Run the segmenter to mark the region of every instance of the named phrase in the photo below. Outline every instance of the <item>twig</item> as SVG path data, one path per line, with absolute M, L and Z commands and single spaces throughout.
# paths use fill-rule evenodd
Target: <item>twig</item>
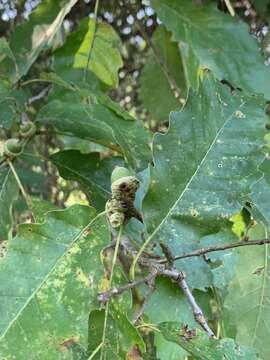
M 94 12 L 94 17 L 93 22 L 94 20 L 94 27 L 92 40 L 91 42 L 89 51 L 87 60 L 87 64 L 84 70 L 83 79 L 84 83 L 87 79 L 87 73 L 91 57 L 94 45 L 95 37 L 96 37 L 97 25 L 97 15 L 99 4 L 99 0 L 96 0 Z
M 50 86 L 45 88 L 40 92 L 40 93 L 32 97 L 27 100 L 27 105 L 29 105 L 35 102 L 40 100 L 47 95 L 48 92 L 50 88 Z
M 204 255 L 205 254 L 211 252 L 220 251 L 238 247 L 246 246 L 261 245 L 262 245 L 270 243 L 270 239 L 258 239 L 260 240 L 240 241 L 234 243 L 207 247 L 198 249 L 188 253 L 184 253 L 180 255 L 177 255 L 173 257 L 173 261 L 174 261 L 185 258 Z M 163 259 L 158 261 L 160 264 L 164 264 L 168 262 L 168 260 L 167 259 Z
M 183 276 L 179 278 L 178 284 L 187 298 L 188 301 L 191 306 L 195 321 L 200 325 L 209 336 L 209 337 L 213 337 L 215 336 L 213 332 L 208 325 L 206 320 L 201 309 L 196 302 L 196 301 L 185 279 L 184 274 Z
M 206 320 L 201 309 L 198 305 L 185 279 L 185 276 L 183 272 L 179 271 L 179 272 L 174 268 L 173 267 L 173 258 L 172 253 L 170 249 L 167 245 L 163 244 L 161 244 L 162 249 L 165 256 L 171 268 L 170 271 L 176 272 L 178 273 L 177 275 L 173 274 L 173 279 L 176 280 L 179 286 L 182 290 L 187 299 L 191 306 L 193 314 L 195 320 L 204 330 L 210 337 L 214 337 L 214 333 L 213 332 L 208 325 Z M 165 272 L 168 269 L 164 269 Z
M 146 307 L 148 303 L 151 296 L 155 290 L 155 282 L 156 274 L 155 276 L 151 278 L 148 282 L 149 288 L 145 296 L 142 304 L 140 308 L 133 321 L 133 324 L 136 326 L 142 317 L 146 309 Z
M 115 266 L 116 262 L 122 234 L 123 226 L 121 225 L 119 229 L 118 236 L 117 236 L 115 248 L 113 256 L 112 263 L 111 272 L 109 280 L 109 286 L 108 284 L 109 289 L 111 288 L 113 279 L 114 271 Z M 109 301 L 106 302 L 105 310 L 104 321 L 102 337 L 101 353 L 100 360 L 103 360 L 104 358 L 104 354 L 106 335 L 107 323 L 109 312 Z
M 156 277 L 157 273 L 157 271 L 152 271 L 154 272 L 151 272 L 145 277 L 141 279 L 134 281 L 130 282 L 123 286 L 118 288 L 112 288 L 105 292 L 99 294 L 98 297 L 98 301 L 101 303 L 105 303 L 111 298 L 109 297 L 114 297 L 118 296 L 124 292 L 137 286 L 141 284 L 149 282 L 154 278 Z
M 11 160 L 7 158 L 6 160 L 12 172 L 20 190 L 26 202 L 28 208 L 31 214 L 32 218 L 34 221 L 35 223 L 35 218 L 32 209 L 32 204 L 31 200 L 27 194 L 24 188 L 16 171 Z
M 176 83 L 174 79 L 171 75 L 168 68 L 166 63 L 163 59 L 155 45 L 153 44 L 152 40 L 147 33 L 144 28 L 141 24 L 136 18 L 136 14 L 132 6 L 127 1 L 126 5 L 132 14 L 141 34 L 148 45 L 152 50 L 154 55 L 162 70 L 165 76 L 166 77 L 171 89 L 173 92 L 175 96 L 179 101 L 182 105 L 185 101 L 185 99 L 181 97 L 181 92 Z

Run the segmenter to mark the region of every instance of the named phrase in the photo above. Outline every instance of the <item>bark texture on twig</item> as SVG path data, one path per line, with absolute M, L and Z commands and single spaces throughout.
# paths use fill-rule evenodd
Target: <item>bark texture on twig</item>
M 173 257 L 173 261 L 174 261 L 185 258 L 204 255 L 205 254 L 210 252 L 221 251 L 233 248 L 245 246 L 261 245 L 268 244 L 270 243 L 270 239 L 258 239 L 260 240 L 240 241 L 234 243 L 207 247 L 201 248 L 188 253 L 184 253 Z M 163 259 L 159 261 L 160 264 L 164 264 L 168 262 L 168 260 L 167 259 Z

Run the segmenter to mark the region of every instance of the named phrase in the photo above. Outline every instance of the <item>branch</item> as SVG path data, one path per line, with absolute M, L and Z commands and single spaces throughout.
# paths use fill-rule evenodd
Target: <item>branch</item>
M 27 105 L 29 105 L 35 102 L 40 100 L 46 96 L 50 88 L 50 86 L 45 88 L 40 92 L 40 93 L 32 97 L 27 100 Z
M 183 276 L 179 278 L 178 284 L 180 288 L 181 288 L 187 299 L 192 308 L 193 315 L 195 320 L 204 330 L 209 336 L 210 337 L 215 337 L 214 333 L 208 325 L 206 320 L 201 309 L 196 302 L 196 301 L 185 279 L 184 274 Z
M 118 288 L 112 288 L 105 292 L 98 294 L 98 301 L 101 303 L 106 303 L 111 297 L 115 297 L 120 295 L 124 292 L 137 286 L 141 284 L 149 282 L 155 278 L 158 272 L 154 271 L 152 272 L 151 272 L 145 277 L 141 279 L 134 281 L 130 282 L 123 286 Z
M 182 290 L 188 301 L 191 306 L 193 314 L 195 320 L 203 329 L 208 335 L 209 337 L 213 337 L 215 336 L 213 332 L 209 326 L 205 318 L 201 309 L 198 305 L 185 279 L 185 276 L 183 272 L 179 271 L 176 270 L 173 266 L 173 258 L 172 253 L 170 249 L 167 245 L 161 244 L 161 247 L 165 256 L 167 260 L 168 264 L 170 264 L 171 269 L 167 270 L 169 269 L 164 268 L 163 273 L 164 275 L 165 273 L 166 272 L 171 271 L 173 272 L 172 276 L 168 275 L 171 279 L 174 279 Z
M 211 252 L 220 251 L 238 247 L 246 246 L 259 245 L 269 244 L 270 243 L 270 239 L 258 239 L 260 240 L 240 241 L 234 243 L 207 247 L 198 249 L 188 253 L 184 253 L 173 257 L 173 261 L 174 261 L 185 258 L 204 255 L 205 254 Z M 160 264 L 164 264 L 168 262 L 168 260 L 167 259 L 163 259 L 158 261 Z
M 148 303 L 151 296 L 155 290 L 155 280 L 156 276 L 152 278 L 148 282 L 149 288 L 143 300 L 143 302 L 140 309 L 139 310 L 134 319 L 133 322 L 134 326 L 135 324 L 136 326 L 142 317 L 146 309 L 146 307 Z

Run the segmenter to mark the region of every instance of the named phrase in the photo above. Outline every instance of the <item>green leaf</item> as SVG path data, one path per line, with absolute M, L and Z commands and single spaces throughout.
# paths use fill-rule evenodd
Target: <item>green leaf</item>
M 140 89 L 139 96 L 141 101 L 152 117 L 158 122 L 167 121 L 171 110 L 179 110 L 183 106 L 176 98 L 164 73 L 152 50 L 150 50 L 147 55 L 146 62 L 144 66 L 140 80 Z M 177 43 L 171 41 L 171 34 L 167 32 L 164 26 L 161 26 L 156 29 L 152 38 L 153 43 L 166 66 L 168 72 L 175 81 L 181 91 L 182 98 L 184 97 L 186 92 L 184 75 L 182 67 L 181 58 Z
M 104 82 L 108 86 L 113 87 L 117 87 L 118 83 L 118 71 L 123 65 L 120 50 L 121 42 L 119 37 L 112 27 L 105 22 L 97 23 L 96 33 L 94 40 L 88 69 L 91 71 L 87 73 L 87 83 L 93 88 L 98 88 L 99 84 L 97 78 Z M 87 67 L 88 56 L 93 38 L 94 19 L 89 20 L 85 19 L 80 22 L 78 30 L 69 35 L 63 47 L 57 49 L 54 53 L 54 68 L 58 75 L 67 80 L 83 80 L 85 68 Z
M 269 244 L 260 246 L 252 246 L 235 250 L 238 254 L 238 262 L 235 269 L 235 278 L 231 281 L 225 303 L 227 317 L 227 321 L 236 328 L 236 341 L 242 344 L 253 346 L 256 348 L 262 359 L 269 360 L 270 345 L 268 340 L 270 333 L 269 323 L 270 317 L 270 282 L 269 277 L 270 271 L 269 262 L 270 264 L 269 248 Z M 261 225 L 256 225 L 249 233 L 250 239 L 261 239 L 265 238 L 265 231 Z
M 12 61 L 15 68 L 16 74 L 18 70 L 17 68 L 17 65 L 16 60 L 12 51 L 6 39 L 4 38 L 0 38 L 0 63 L 5 57 L 9 58 Z M 1 72 L 0 71 L 1 76 L 2 76 Z M 4 76 L 6 75 L 4 74 L 2 75 Z
M 224 79 L 230 82 L 233 86 L 247 91 L 251 93 L 263 93 L 266 98 L 269 98 L 270 82 L 270 76 L 269 69 L 264 65 L 264 61 L 255 39 L 249 34 L 247 25 L 240 20 L 232 17 L 219 11 L 214 3 L 208 2 L 200 4 L 187 0 L 152 0 L 152 5 L 157 12 L 159 18 L 164 23 L 168 30 L 172 32 L 175 40 L 186 43 L 192 52 L 196 55 L 201 67 L 211 69 L 218 79 Z
M 57 206 L 47 201 L 37 197 L 31 196 L 30 200 L 31 204 L 31 211 L 33 214 L 36 221 L 37 222 L 44 222 L 46 213 L 50 212 L 48 211 L 58 210 Z
M 249 198 L 254 206 L 255 205 L 256 209 L 253 208 L 253 215 L 257 220 L 261 222 L 266 226 L 268 234 L 270 233 L 270 210 L 269 206 L 270 188 L 270 161 L 267 156 L 260 168 L 264 175 L 259 181 L 255 183 L 252 189 L 253 190 Z
M 258 97 L 247 97 L 238 91 L 232 96 L 228 88 L 217 81 L 207 72 L 198 93 L 191 92 L 186 105 L 182 112 L 175 112 L 171 114 L 170 127 L 166 135 L 159 134 L 155 136 L 153 145 L 154 165 L 151 169 L 151 182 L 150 189 L 144 200 L 144 216 L 151 240 L 158 242 L 163 242 L 170 246 L 174 254 L 180 254 L 201 247 L 199 242 L 201 237 L 209 234 L 218 232 L 221 226 L 228 224 L 228 220 L 236 213 L 240 211 L 245 196 L 251 192 L 250 187 L 261 175 L 257 168 L 264 156 L 260 151 L 263 143 L 265 116 L 263 108 L 263 99 Z M 180 269 L 186 271 L 188 280 L 191 286 L 200 289 L 210 285 L 212 277 L 206 264 L 201 258 L 182 259 L 177 264 Z
M 91 102 L 91 104 L 66 102 L 55 100 L 42 108 L 38 115 L 38 121 L 47 124 L 52 125 L 62 132 L 70 133 L 78 137 L 92 141 L 113 149 L 122 152 L 131 167 L 142 169 L 146 167 L 150 154 L 148 144 L 149 137 L 147 132 L 139 121 L 129 120 L 119 115 L 114 111 L 98 102 Z
M 75 55 L 73 66 L 75 68 L 87 69 L 89 52 L 91 51 L 91 56 L 88 69 L 95 73 L 97 77 L 107 85 L 111 87 L 118 87 L 118 71 L 123 65 L 123 63 L 120 52 L 121 41 L 118 35 L 110 25 L 104 22 L 96 23 L 95 19 L 90 19 L 87 25 L 88 27 L 83 39 L 78 50 Z M 96 25 L 96 32 L 95 29 L 95 23 Z
M 171 281 L 165 278 L 160 278 L 156 281 L 155 290 L 148 303 L 145 313 L 148 317 L 150 323 L 157 325 L 165 321 L 173 321 L 177 319 L 182 322 L 191 326 L 196 326 L 192 315 L 192 311 L 185 297 L 177 285 L 172 283 Z M 171 360 L 184 360 L 187 354 L 187 353 L 176 345 L 165 340 L 159 333 L 155 333 L 155 344 L 157 351 L 157 357 L 162 360 L 170 359 Z
M 133 346 L 138 345 L 143 352 L 145 350 L 143 341 L 137 330 L 129 321 L 126 315 L 114 309 L 113 314 L 108 316 L 106 331 L 106 340 L 104 346 L 105 358 L 110 359 L 126 359 L 126 355 Z M 88 347 L 88 352 L 90 356 L 99 346 L 102 342 L 102 338 L 104 325 L 104 310 L 94 310 L 90 313 L 89 320 Z M 98 351 L 96 356 L 92 358 L 96 360 L 100 358 L 100 354 L 101 350 Z
M 79 0 L 69 0 L 59 1 L 47 0 L 41 3 L 29 18 L 31 19 L 16 27 L 15 30 L 10 39 L 10 47 L 16 60 L 18 68 L 18 72 L 16 75 L 10 68 L 10 64 L 6 62 L 6 68 L 12 77 L 13 82 L 18 81 L 20 77 L 26 74 L 39 55 L 41 51 L 51 46 L 52 40 L 59 29 L 65 17 L 76 3 Z
M 94 209 L 85 206 L 77 205 L 66 210 L 49 212 L 43 224 L 25 224 L 20 226 L 18 235 L 9 243 L 7 254 L 0 263 L 0 281 L 1 295 L 0 310 L 1 314 L 0 329 L 0 353 L 3 358 L 15 358 L 21 360 L 37 358 L 41 360 L 50 359 L 67 359 L 64 344 L 70 341 L 80 342 L 85 348 L 87 344 L 88 313 L 97 306 L 96 298 L 99 285 L 99 280 L 103 275 L 103 266 L 99 260 L 101 249 L 110 242 L 110 237 L 105 216 L 93 223 L 88 230 L 84 231 L 85 227 L 93 220 L 96 214 Z
M 268 14 L 267 10 L 268 4 L 268 0 L 251 0 L 252 5 L 253 5 L 258 12 L 260 16 L 264 19 L 267 19 Z
M 15 179 L 9 167 L 2 167 L 0 170 L 0 241 L 9 239 L 11 235 L 12 223 L 12 206 L 14 201 L 17 197 L 18 193 L 18 187 Z
M 113 157 L 101 159 L 99 153 L 82 154 L 78 151 L 72 150 L 66 150 L 68 151 L 63 151 L 53 154 L 50 158 L 55 165 L 57 166 L 61 176 L 68 180 L 74 180 L 80 183 L 90 198 L 90 203 L 96 208 L 101 211 L 104 210 L 106 202 L 110 196 L 110 187 L 111 183 L 110 178 L 112 172 L 115 166 L 120 166 L 123 162 L 121 158 Z
M 166 339 L 179 345 L 198 360 L 222 360 L 226 359 L 231 360 L 260 360 L 257 356 L 256 351 L 252 348 L 241 346 L 237 346 L 232 339 L 224 339 L 218 340 L 209 338 L 207 334 L 198 329 L 194 330 L 189 330 L 185 327 L 186 326 L 176 322 L 165 322 L 159 325 L 159 328 L 162 334 Z

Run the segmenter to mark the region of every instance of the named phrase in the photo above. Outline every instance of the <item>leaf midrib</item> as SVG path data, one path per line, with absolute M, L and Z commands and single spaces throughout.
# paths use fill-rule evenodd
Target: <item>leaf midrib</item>
M 182 198 L 192 181 L 199 171 L 207 158 L 214 145 L 215 145 L 218 138 L 221 133 L 224 129 L 227 124 L 232 118 L 234 115 L 234 111 L 232 111 L 231 115 L 226 119 L 221 127 L 218 131 L 210 146 L 209 147 L 201 161 L 197 166 L 197 167 L 194 173 L 179 196 L 178 196 L 176 201 L 174 203 L 169 209 L 166 215 L 149 237 L 148 240 L 149 241 L 153 238 L 162 226 L 166 220 L 167 220 Z M 245 104 L 245 102 L 243 102 L 239 107 L 240 110 Z
M 29 297 L 27 301 L 24 304 L 19 310 L 16 315 L 11 321 L 8 325 L 6 329 L 0 337 L 1 341 L 6 335 L 9 330 L 19 317 L 31 301 L 46 282 L 50 275 L 53 273 L 57 266 L 59 262 L 68 251 L 74 244 L 82 235 L 89 225 L 93 220 L 92 218 L 89 223 L 80 230 L 78 234 L 77 234 L 66 248 L 64 252 L 56 259 L 55 263 L 51 269 L 44 278 L 42 282 L 37 287 Z

